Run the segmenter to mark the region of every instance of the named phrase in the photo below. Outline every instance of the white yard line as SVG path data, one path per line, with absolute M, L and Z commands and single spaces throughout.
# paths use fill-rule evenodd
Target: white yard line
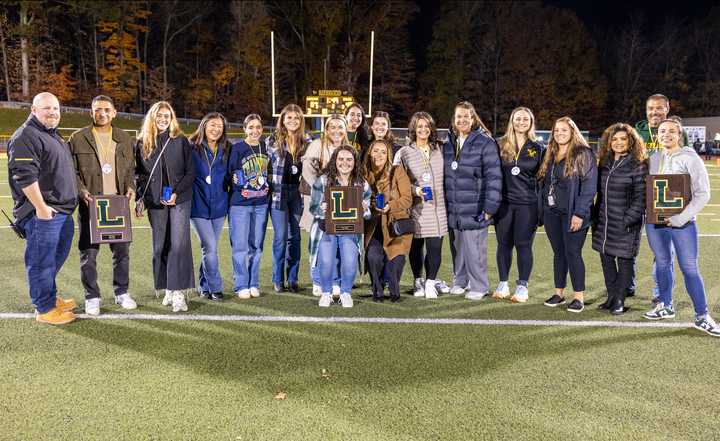
M 234 322 L 279 322 L 302 323 L 340 323 L 363 324 L 393 324 L 448 325 L 499 326 L 549 326 L 582 327 L 631 328 L 687 328 L 692 327 L 693 323 L 681 322 L 639 322 L 613 321 L 527 320 L 464 319 L 420 318 L 362 317 L 325 317 L 303 316 L 262 316 L 240 315 L 214 315 L 180 314 L 175 315 L 161 314 L 144 314 L 132 313 L 130 314 L 105 314 L 95 317 L 79 314 L 78 318 L 93 320 L 142 320 L 165 321 L 211 321 Z M 0 319 L 4 320 L 15 319 L 34 319 L 34 313 L 0 313 Z

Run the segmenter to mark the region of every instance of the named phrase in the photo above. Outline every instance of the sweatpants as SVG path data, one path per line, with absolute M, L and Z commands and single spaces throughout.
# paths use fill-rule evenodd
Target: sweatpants
M 488 292 L 489 284 L 487 273 L 488 264 L 487 261 L 487 242 L 488 228 L 473 230 L 451 230 L 452 241 L 453 245 L 452 249 L 454 273 L 453 286 L 468 287 L 469 291 L 474 292 L 484 293 Z

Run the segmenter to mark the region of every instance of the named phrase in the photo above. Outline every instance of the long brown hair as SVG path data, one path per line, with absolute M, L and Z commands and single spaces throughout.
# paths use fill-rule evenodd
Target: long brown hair
M 419 120 L 425 120 L 430 127 L 430 134 L 428 140 L 428 142 L 430 149 L 438 148 L 439 144 L 437 135 L 437 131 L 434 119 L 429 113 L 422 111 L 413 114 L 408 126 L 408 134 L 412 143 L 416 143 L 416 131 Z
M 339 185 L 338 176 L 339 175 L 336 164 L 337 157 L 340 151 L 347 151 L 352 154 L 354 161 L 354 166 L 349 178 L 349 182 L 351 186 L 360 185 L 364 184 L 364 178 L 362 172 L 362 168 L 359 162 L 357 151 L 352 146 L 345 144 L 335 149 L 327 165 L 323 171 L 323 173 L 326 177 L 328 186 L 335 185 Z
M 573 120 L 569 116 L 558 118 L 554 123 L 551 131 L 550 140 L 546 153 L 541 166 L 538 172 L 538 179 L 543 179 L 551 161 L 555 160 L 557 153 L 559 149 L 559 145 L 555 139 L 554 132 L 557 124 L 562 122 L 568 124 L 571 130 L 571 137 L 569 146 L 566 155 L 566 159 L 563 174 L 565 177 L 572 176 L 578 176 L 584 174 L 589 167 L 587 156 L 580 153 L 585 149 L 589 149 L 589 145 L 582 135 L 579 129 Z
M 152 105 L 144 118 L 141 130 L 137 137 L 142 143 L 142 152 L 145 159 L 149 158 L 156 147 L 157 128 L 155 123 L 158 111 L 164 109 L 170 112 L 171 118 L 168 130 L 170 139 L 184 135 L 177 120 L 176 115 L 171 105 L 166 101 L 159 101 Z
M 462 101 L 457 103 L 453 111 L 453 115 L 451 118 L 451 126 L 453 133 L 457 136 L 459 132 L 454 122 L 454 115 L 458 108 L 464 109 L 469 111 L 473 122 L 471 129 L 473 131 L 481 127 L 488 136 L 492 136 L 490 131 L 485 125 L 482 121 L 475 109 L 472 103 L 466 101 Z
M 641 137 L 633 127 L 624 123 L 615 123 L 607 128 L 604 132 L 600 141 L 599 158 L 599 162 L 601 166 L 605 165 L 613 155 L 613 151 L 611 146 L 613 136 L 620 132 L 625 132 L 628 137 L 628 154 L 634 157 L 640 163 L 647 159 L 647 154 L 645 148 L 645 144 Z
M 394 136 L 391 129 L 391 121 L 390 116 L 387 112 L 383 111 L 376 111 L 370 120 L 368 131 L 369 133 L 369 141 L 375 141 L 375 136 L 372 127 L 375 119 L 379 118 L 383 118 L 387 121 L 388 125 L 388 129 L 387 133 L 383 139 L 388 141 L 392 144 L 396 143 L 395 142 Z
M 295 104 L 287 104 L 282 110 L 279 117 L 278 117 L 274 135 L 275 147 L 280 149 L 279 156 L 284 157 L 286 151 L 289 151 L 294 161 L 302 155 L 304 148 L 303 148 L 305 132 L 305 124 L 304 115 L 301 108 Z M 284 124 L 285 116 L 289 113 L 296 113 L 300 119 L 300 125 L 296 133 L 292 137 L 294 142 L 290 142 L 291 135 Z
M 389 181 L 390 170 L 392 167 L 393 156 L 392 149 L 392 145 L 389 141 L 382 139 L 384 140 L 374 140 L 369 146 L 365 156 L 363 165 L 364 175 L 366 180 L 374 191 L 378 192 L 382 191 L 388 187 Z M 385 145 L 387 160 L 385 166 L 380 170 L 374 170 L 371 155 L 373 148 L 377 145 Z
M 530 117 L 530 127 L 526 136 L 529 141 L 536 141 L 537 137 L 535 131 L 535 119 L 534 115 L 530 109 L 526 107 L 516 107 L 511 113 L 508 121 L 507 128 L 503 137 L 499 139 L 500 155 L 504 163 L 510 162 L 514 160 L 519 151 L 523 146 L 518 145 L 518 141 L 513 124 L 513 120 L 516 113 L 523 111 L 527 113 Z

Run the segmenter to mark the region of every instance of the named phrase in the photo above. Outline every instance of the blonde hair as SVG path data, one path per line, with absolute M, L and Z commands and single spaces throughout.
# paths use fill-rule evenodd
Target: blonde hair
M 555 139 L 554 134 L 555 129 L 558 123 L 562 122 L 567 123 L 571 130 L 571 137 L 566 155 L 566 159 L 563 174 L 565 177 L 572 176 L 578 176 L 584 173 L 588 166 L 586 156 L 581 154 L 585 148 L 589 149 L 589 145 L 580 132 L 579 128 L 571 118 L 566 116 L 557 119 L 553 125 L 547 150 L 541 166 L 538 173 L 538 178 L 543 179 L 551 161 L 554 161 L 560 146 Z
M 684 133 L 682 123 L 679 117 L 668 117 L 660 122 L 660 124 L 658 124 L 658 130 L 661 125 L 665 123 L 669 123 L 674 124 L 677 126 L 680 138 L 678 143 L 679 147 L 683 147 L 683 139 Z
M 141 130 L 137 138 L 142 142 L 143 156 L 146 159 L 150 157 L 156 147 L 157 128 L 155 123 L 159 110 L 164 109 L 170 112 L 171 118 L 168 130 L 170 138 L 175 138 L 184 134 L 183 133 L 177 120 L 176 115 L 171 105 L 166 101 L 160 101 L 153 104 L 144 118 Z
M 454 107 L 453 114 L 451 125 L 453 132 L 457 135 L 459 130 L 455 126 L 454 119 L 454 115 L 457 109 L 459 108 L 467 110 L 470 112 L 473 123 L 470 130 L 477 130 L 478 128 L 482 128 L 488 136 L 492 136 L 490 130 L 486 127 L 477 113 L 474 107 L 470 102 L 466 101 L 461 101 Z
M 510 162 L 514 160 L 519 151 L 523 146 L 518 145 L 517 137 L 513 125 L 513 121 L 515 114 L 521 111 L 528 113 L 531 122 L 530 127 L 527 133 L 527 139 L 531 141 L 536 141 L 537 137 L 535 131 L 535 119 L 534 115 L 530 109 L 526 107 L 516 107 L 511 113 L 508 122 L 506 131 L 503 137 L 499 140 L 500 154 L 501 157 L 504 162 Z
M 324 156 L 325 148 L 331 143 L 328 135 L 327 134 L 328 126 L 331 121 L 340 121 L 344 124 L 345 128 L 345 133 L 341 145 L 350 144 L 347 135 L 347 121 L 343 115 L 337 114 L 333 114 L 324 122 L 324 132 L 321 137 L 320 144 L 320 154 L 319 159 L 321 168 L 326 166 L 326 164 Z
M 289 152 L 294 160 L 302 154 L 305 132 L 305 124 L 304 115 L 301 108 L 295 104 L 287 104 L 282 110 L 278 118 L 274 135 L 275 146 L 280 148 L 280 156 L 284 157 L 286 149 L 290 148 Z M 289 113 L 296 113 L 300 120 L 300 125 L 296 133 L 292 137 L 294 141 L 293 143 L 290 142 L 291 136 L 284 124 L 285 116 Z
M 615 123 L 607 128 L 604 132 L 600 141 L 599 158 L 599 162 L 601 166 L 606 163 L 613 152 L 612 147 L 612 137 L 619 132 L 625 132 L 628 136 L 628 154 L 634 157 L 639 162 L 643 162 L 647 157 L 644 141 L 635 129 L 630 125 L 623 123 Z

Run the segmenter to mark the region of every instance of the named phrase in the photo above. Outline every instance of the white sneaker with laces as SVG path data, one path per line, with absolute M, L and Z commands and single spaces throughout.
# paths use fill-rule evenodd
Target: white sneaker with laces
M 451 289 L 445 282 L 441 280 L 437 280 L 435 286 L 436 290 L 444 294 L 448 294 L 449 293 Z
M 260 297 L 260 292 L 258 288 L 256 287 L 252 287 L 249 289 L 250 295 L 251 297 L 256 298 Z
M 513 296 L 510 298 L 511 302 L 516 303 L 524 303 L 528 301 L 529 294 L 526 286 L 522 285 L 518 285 Z
M 115 303 L 120 305 L 124 309 L 131 310 L 137 308 L 137 303 L 132 298 L 129 293 L 126 293 L 115 297 Z
M 313 296 L 318 297 L 322 295 L 322 290 L 321 286 L 314 284 L 313 283 L 313 288 L 312 290 Z
M 487 292 L 481 293 L 483 292 L 477 292 L 469 291 L 465 296 L 466 299 L 476 301 L 482 300 L 487 294 Z
M 416 278 L 415 281 L 414 285 L 415 289 L 414 294 L 415 297 L 425 297 L 425 292 L 424 287 L 425 283 L 424 279 L 420 278 Z
M 353 307 L 353 301 L 351 295 L 348 293 L 342 293 L 340 296 L 340 301 L 341 305 L 345 308 L 349 308 Z
M 181 291 L 173 291 L 172 300 L 172 311 L 174 312 L 187 311 L 188 309 L 186 302 L 184 293 Z
M 85 313 L 92 316 L 96 316 L 100 315 L 100 308 L 101 300 L 102 299 L 98 298 L 85 299 Z
M 500 281 L 492 296 L 493 298 L 498 299 L 505 299 L 510 296 L 509 285 L 507 281 Z
M 456 285 L 455 285 L 451 288 L 450 293 L 452 295 L 461 295 L 465 293 L 465 291 L 466 291 L 464 287 Z
M 236 292 L 238 298 L 242 300 L 250 299 L 251 297 L 250 290 L 248 289 L 241 289 Z
M 427 279 L 425 282 L 424 290 L 426 299 L 436 299 L 438 298 L 438 294 L 435 285 L 436 285 L 436 281 L 431 279 Z
M 173 296 L 173 291 L 166 289 L 165 294 L 162 301 L 162 305 L 165 306 L 169 306 L 172 304 Z
M 318 305 L 320 307 L 328 307 L 331 305 L 332 301 L 332 295 L 329 293 L 322 293 L 319 300 Z

